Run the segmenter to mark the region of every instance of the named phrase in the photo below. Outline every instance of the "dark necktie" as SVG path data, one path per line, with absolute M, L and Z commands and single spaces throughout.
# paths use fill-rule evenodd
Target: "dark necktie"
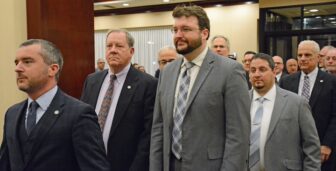
M 260 160 L 260 153 L 259 149 L 260 145 L 260 139 L 261 123 L 263 115 L 263 102 L 266 100 L 262 97 L 261 97 L 256 100 L 259 102 L 259 105 L 257 109 L 253 120 L 250 138 L 250 151 L 249 168 L 254 167 Z
M 178 160 L 182 157 L 180 156 L 182 149 L 181 139 L 182 137 L 182 131 L 181 129 L 183 121 L 185 114 L 186 114 L 185 109 L 187 103 L 187 99 L 190 81 L 190 70 L 194 65 L 194 63 L 190 62 L 189 62 L 184 65 L 186 65 L 186 69 L 183 73 L 181 78 L 180 83 L 178 94 L 175 111 L 173 115 L 174 127 L 173 125 L 172 136 L 172 151 Z
M 36 124 L 36 118 L 37 110 L 39 106 L 37 102 L 36 101 L 32 101 L 29 106 L 29 109 L 27 119 L 27 123 L 26 130 L 28 135 L 29 135 Z
M 105 95 L 102 103 L 101 106 L 98 116 L 98 121 L 102 131 L 103 131 L 105 124 L 109 111 L 111 105 L 113 92 L 114 86 L 114 81 L 117 77 L 114 75 L 110 75 L 110 83 Z

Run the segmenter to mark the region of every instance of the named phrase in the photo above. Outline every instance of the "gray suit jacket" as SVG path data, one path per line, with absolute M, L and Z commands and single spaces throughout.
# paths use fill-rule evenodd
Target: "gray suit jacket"
M 182 127 L 182 171 L 242 171 L 247 169 L 247 162 L 249 146 L 250 124 L 250 118 L 249 111 L 250 107 L 248 89 L 246 84 L 245 75 L 241 65 L 233 60 L 216 55 L 210 51 L 208 51 L 191 91 L 189 97 L 186 108 L 186 115 Z M 181 66 L 183 60 L 180 58 L 169 64 L 163 71 L 160 76 L 154 112 L 151 141 L 150 156 L 150 171 L 169 171 L 169 161 L 171 153 L 171 134 L 173 125 L 174 101 L 175 90 Z
M 314 121 L 308 102 L 304 99 L 296 94 L 283 89 L 277 86 L 276 89 L 276 95 L 275 102 L 268 132 L 265 145 L 264 159 L 265 165 L 265 170 L 280 171 L 294 170 L 315 171 L 319 171 L 321 166 L 320 159 L 320 145 L 318 136 Z

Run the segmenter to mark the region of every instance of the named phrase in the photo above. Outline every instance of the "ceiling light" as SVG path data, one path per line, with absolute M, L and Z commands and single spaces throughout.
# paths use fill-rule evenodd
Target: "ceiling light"
M 103 2 L 98 2 L 94 3 L 94 7 L 95 6 L 110 5 L 124 3 L 131 1 L 132 0 L 117 0 L 113 1 L 109 1 Z
M 168 3 L 166 2 L 170 2 L 170 0 L 163 0 L 163 2 Z
M 128 5 L 130 4 L 126 3 L 121 4 L 126 7 L 126 6 L 130 6 Z
M 328 20 L 335 20 L 336 18 L 332 17 L 328 18 Z
M 224 5 L 220 4 L 216 4 L 215 7 L 222 7 Z
M 313 12 L 318 12 L 320 10 L 316 9 L 311 9 L 308 11 Z
M 253 4 L 255 2 L 251 1 L 247 1 L 247 2 L 244 3 L 246 4 Z
M 332 21 L 331 23 L 336 24 L 336 21 Z
M 321 16 L 317 16 L 314 18 L 319 19 L 321 18 Z
M 305 11 L 304 13 L 309 14 L 310 12 L 309 11 Z

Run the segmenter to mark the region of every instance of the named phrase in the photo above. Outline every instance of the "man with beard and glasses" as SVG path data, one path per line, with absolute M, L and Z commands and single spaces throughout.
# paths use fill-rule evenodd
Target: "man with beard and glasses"
M 237 62 L 228 58 L 224 58 L 212 52 L 207 46 L 207 42 L 210 32 L 209 20 L 205 11 L 200 6 L 177 6 L 173 12 L 174 22 L 173 26 L 174 42 L 177 52 L 184 56 L 171 62 L 162 72 L 159 81 L 154 112 L 152 129 L 150 153 L 150 171 L 184 171 L 188 170 L 197 171 L 242 171 L 247 170 L 247 164 L 249 147 L 250 125 L 250 116 L 249 112 L 250 108 L 248 90 L 245 77 L 245 73 L 241 65 Z

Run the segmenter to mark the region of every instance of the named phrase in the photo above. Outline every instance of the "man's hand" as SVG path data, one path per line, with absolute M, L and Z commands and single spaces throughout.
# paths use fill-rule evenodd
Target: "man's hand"
M 323 146 L 322 144 L 321 149 L 321 161 L 322 163 L 328 160 L 332 151 L 330 147 L 326 146 Z

